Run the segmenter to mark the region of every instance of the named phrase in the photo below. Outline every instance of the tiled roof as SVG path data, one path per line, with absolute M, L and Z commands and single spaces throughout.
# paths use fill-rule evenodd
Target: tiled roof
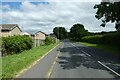
M 2 30 L 11 30 L 19 25 L 15 24 L 0 24 L 0 25 L 2 28 Z
M 41 31 L 39 31 L 34 34 L 36 34 L 40 32 L 46 35 L 47 37 L 47 34 Z
M 0 24 L 0 26 L 3 28 L 0 30 L 7 30 L 11 31 L 12 30 L 16 27 L 18 27 L 20 30 L 21 32 L 21 30 L 18 26 L 17 24 Z

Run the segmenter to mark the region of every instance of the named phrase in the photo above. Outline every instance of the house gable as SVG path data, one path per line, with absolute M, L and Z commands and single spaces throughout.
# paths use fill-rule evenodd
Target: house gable
M 20 27 L 16 27 L 14 28 L 10 31 L 11 35 L 20 35 L 21 34 L 21 30 L 18 28 Z
M 4 37 L 16 35 L 20 35 L 22 31 L 21 30 L 17 24 L 2 24 L 0 25 L 1 27 L 1 31 L 2 37 Z
M 46 40 L 45 39 L 45 34 L 41 32 L 38 32 L 34 35 L 36 35 L 36 39 Z

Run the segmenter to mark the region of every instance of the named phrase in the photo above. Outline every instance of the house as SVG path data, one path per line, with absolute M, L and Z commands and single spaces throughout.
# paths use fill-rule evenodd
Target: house
M 45 32 L 39 31 L 37 32 L 36 33 L 31 35 L 33 38 L 34 39 L 45 40 L 45 39 L 47 35 L 48 34 L 43 33 Z
M 43 42 L 45 39 L 47 35 L 48 37 L 48 35 L 41 31 L 39 31 L 35 33 L 31 35 L 31 36 L 34 41 L 34 43 L 35 47 L 40 45 L 41 44 L 45 44 Z
M 21 30 L 17 24 L 0 24 L 1 30 L 1 37 L 6 37 L 16 35 L 20 35 L 22 31 Z

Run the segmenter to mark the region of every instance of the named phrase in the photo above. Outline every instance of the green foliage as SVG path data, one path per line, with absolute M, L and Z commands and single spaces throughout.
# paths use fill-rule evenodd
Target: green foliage
M 50 45 L 48 44 L 55 43 L 55 39 L 49 36 L 47 36 L 45 40 L 45 44 Z
M 113 46 L 109 45 L 99 44 L 93 44 L 85 42 L 80 42 L 80 44 L 91 47 L 99 49 L 105 51 L 109 52 L 109 55 L 111 53 L 115 55 L 120 55 L 120 50 L 119 46 L 115 46 L 111 45 Z
M 117 25 L 119 23 L 120 24 L 120 2 L 101 2 L 101 4 L 98 4 L 94 6 L 95 10 L 97 7 L 97 11 L 95 17 L 98 19 L 102 19 L 102 23 L 101 26 L 105 27 L 106 23 L 112 21 L 110 22 L 115 22 Z M 119 27 L 116 25 L 116 29 L 119 30 L 118 28 L 119 28 L 120 28 L 120 25 Z
M 31 38 L 27 36 L 12 36 L 8 37 L 3 37 L 2 40 L 2 55 L 15 54 L 22 52 L 22 51 L 31 49 L 33 45 L 33 42 Z
M 103 31 L 102 32 L 98 32 L 94 33 L 93 32 L 89 32 L 89 36 L 99 35 L 112 34 L 116 33 L 118 31 L 111 31 L 107 32 Z
M 9 78 L 14 78 L 15 76 L 16 75 L 23 69 L 30 65 L 31 64 L 36 60 L 43 56 L 44 54 L 57 45 L 58 44 L 49 44 L 51 45 L 46 45 L 35 47 L 29 50 L 25 51 L 21 52 L 23 53 L 18 54 L 10 55 L 2 57 L 2 78 L 5 79 L 6 77 L 6 80 L 9 80 Z
M 62 40 L 66 38 L 67 36 L 67 30 L 63 27 L 56 27 L 53 29 L 53 33 L 56 35 L 58 39 Z
M 116 23 L 115 27 L 117 31 L 120 31 L 120 22 Z
M 102 35 L 88 36 L 82 37 L 81 41 L 92 43 L 101 44 L 112 45 L 119 46 L 120 44 L 120 32 L 115 32 L 117 33 L 113 33 Z
M 81 24 L 75 24 L 75 26 L 74 24 L 72 28 L 71 26 L 70 32 L 69 35 L 70 33 L 70 38 L 74 41 L 78 41 L 83 37 L 88 35 L 88 31 L 86 30 L 85 29 L 83 25 Z
M 81 38 L 81 41 L 83 41 L 91 43 L 99 43 L 97 44 L 101 43 L 101 40 L 103 36 L 101 35 L 97 35 L 93 36 L 86 36 Z

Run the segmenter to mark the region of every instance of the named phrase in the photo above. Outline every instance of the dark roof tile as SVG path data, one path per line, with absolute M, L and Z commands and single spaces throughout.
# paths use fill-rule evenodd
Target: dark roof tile
M 19 28 L 17 24 L 0 24 L 0 26 L 3 28 L 0 30 L 12 30 L 16 27 L 17 27 L 21 30 L 20 31 L 22 30 Z
M 11 30 L 17 26 L 19 25 L 15 24 L 0 24 L 1 27 L 2 25 L 2 30 Z

